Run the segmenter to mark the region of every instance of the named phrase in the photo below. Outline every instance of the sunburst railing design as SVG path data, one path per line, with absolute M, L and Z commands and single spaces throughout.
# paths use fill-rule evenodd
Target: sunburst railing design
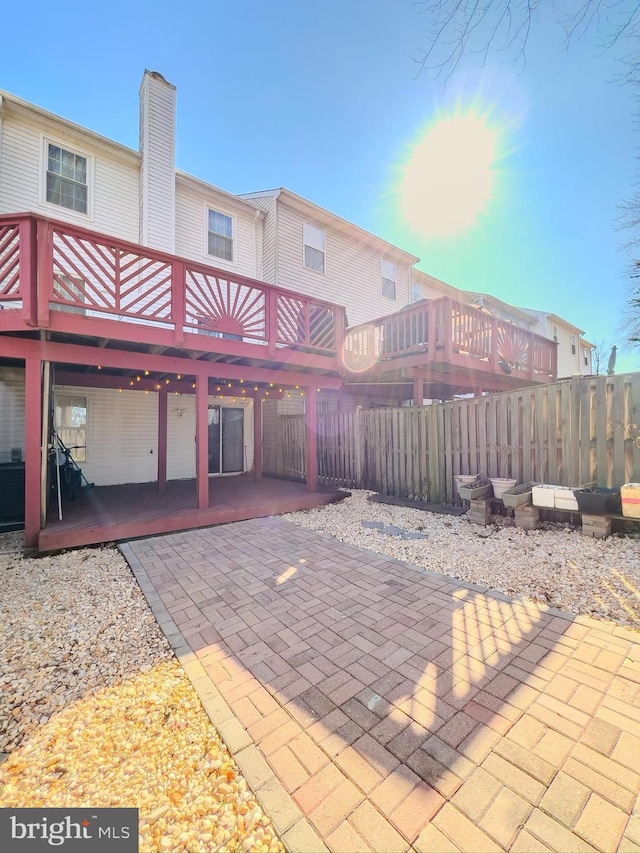
M 223 277 L 219 274 L 188 268 L 186 275 L 186 311 L 185 326 L 195 327 L 219 334 L 264 341 L 267 337 L 266 306 L 267 302 L 265 290 L 252 282 Z

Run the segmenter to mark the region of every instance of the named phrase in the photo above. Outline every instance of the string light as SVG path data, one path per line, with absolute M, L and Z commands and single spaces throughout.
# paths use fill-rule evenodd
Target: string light
M 167 386 L 170 382 L 170 380 L 168 377 L 165 381 L 165 383 Z
M 141 381 L 141 377 L 139 376 L 137 376 L 136 379 L 136 381 L 140 382 Z
M 145 376 L 148 376 L 149 374 L 149 370 L 145 370 L 144 373 Z
M 178 374 L 177 377 L 178 380 L 181 380 L 182 378 L 182 374 Z
M 130 380 L 130 385 L 133 386 L 134 384 L 134 380 Z

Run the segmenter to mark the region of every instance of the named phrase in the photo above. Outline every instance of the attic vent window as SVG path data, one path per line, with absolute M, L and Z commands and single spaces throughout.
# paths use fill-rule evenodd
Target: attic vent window
M 325 249 L 326 235 L 324 230 L 307 222 L 303 222 L 304 240 L 304 267 L 321 273 L 325 273 Z
M 207 250 L 209 255 L 217 257 L 229 262 L 233 262 L 233 218 L 221 212 L 215 210 L 209 209 L 208 214 L 208 246 Z
M 46 198 L 47 202 L 58 205 L 73 211 L 86 214 L 88 210 L 88 161 L 86 157 L 65 149 L 53 143 L 47 143 Z

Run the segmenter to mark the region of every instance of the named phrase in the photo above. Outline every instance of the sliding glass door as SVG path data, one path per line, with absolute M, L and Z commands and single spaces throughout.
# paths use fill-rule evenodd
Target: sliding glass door
M 210 405 L 208 413 L 208 444 L 209 474 L 216 474 L 240 472 L 244 470 L 244 408 L 223 407 L 218 405 Z

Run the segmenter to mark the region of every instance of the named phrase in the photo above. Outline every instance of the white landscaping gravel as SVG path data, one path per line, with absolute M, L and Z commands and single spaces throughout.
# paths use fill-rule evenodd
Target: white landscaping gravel
M 286 515 L 286 519 L 304 527 L 332 535 L 345 542 L 455 578 L 576 614 L 608 620 L 640 630 L 640 539 L 635 535 L 615 535 L 604 540 L 590 538 L 567 525 L 545 524 L 543 529 L 527 531 L 517 528 L 508 517 L 496 516 L 487 528 L 470 523 L 466 515 L 456 516 L 378 503 L 367 499 L 374 493 L 354 490 L 346 500 L 323 507 Z M 407 540 L 362 527 L 362 520 L 376 521 L 427 534 L 427 539 Z
M 0 752 L 11 753 L 0 767 L 0 806 L 139 806 L 141 851 L 285 851 L 272 826 L 230 756 L 158 626 L 135 579 L 121 554 L 112 546 L 80 549 L 38 559 L 24 559 L 20 533 L 0 535 Z M 553 525 L 529 533 L 515 528 L 508 518 L 498 518 L 487 529 L 470 523 L 467 518 L 370 502 L 368 492 L 356 491 L 342 502 L 309 511 L 284 515 L 285 519 L 347 542 L 439 573 L 574 613 L 613 621 L 640 630 L 640 540 L 633 536 L 614 536 L 606 540 L 589 539 L 567 526 Z M 407 540 L 362 527 L 364 519 L 426 534 L 426 539 Z
M 274 829 L 227 750 L 160 629 L 126 561 L 113 546 L 80 549 L 38 559 L 26 559 L 18 552 L 22 535 L 0 535 L 0 752 L 11 753 L 0 766 L 0 807 L 138 807 L 140 811 L 140 851 L 285 851 Z

